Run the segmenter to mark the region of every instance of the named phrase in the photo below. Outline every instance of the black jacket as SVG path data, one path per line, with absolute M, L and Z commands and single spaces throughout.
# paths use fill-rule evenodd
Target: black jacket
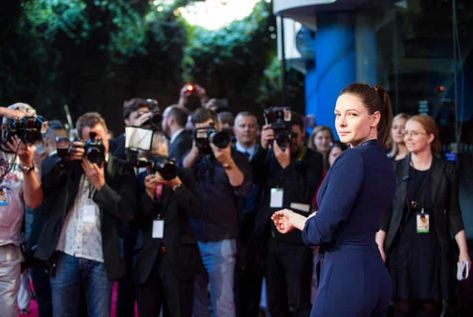
M 119 226 L 120 220 L 131 220 L 134 215 L 137 183 L 132 167 L 110 155 L 109 159 L 105 166 L 105 172 L 106 184 L 101 190 L 96 192 L 93 197 L 94 202 L 99 206 L 101 213 L 101 228 L 104 262 L 106 270 L 110 279 L 120 278 L 124 273 L 125 269 L 122 248 L 122 241 L 119 235 Z M 43 204 L 40 208 L 48 213 L 48 219 L 42 231 L 38 241 L 38 247 L 35 253 L 35 257 L 47 261 L 53 254 L 56 249 L 66 215 L 73 203 L 78 192 L 80 179 L 83 173 L 82 168 L 79 161 L 62 164 L 60 159 L 55 155 L 45 159 L 50 160 L 43 165 L 42 183 L 44 194 Z
M 192 171 L 184 169 L 178 169 L 178 174 L 183 184 L 173 192 L 171 188 L 165 186 L 160 203 L 152 199 L 145 193 L 141 194 L 140 203 L 140 207 L 137 213 L 137 219 L 140 229 L 140 233 L 142 238 L 140 246 L 137 246 L 138 254 L 134 268 L 133 273 L 134 280 L 138 283 L 145 283 L 157 259 L 160 247 L 164 245 L 167 251 L 166 255 L 173 264 L 175 276 L 180 279 L 187 279 L 192 278 L 199 272 L 203 270 L 199 252 L 197 245 L 197 241 L 190 225 L 188 217 L 201 217 L 201 205 L 198 195 L 198 186 L 193 176 Z M 152 234 L 153 220 L 157 219 L 158 211 L 165 223 L 164 228 L 164 239 L 152 238 Z
M 179 162 L 182 160 L 184 155 L 191 149 L 193 141 L 192 133 L 190 131 L 184 130 L 177 136 L 169 146 L 169 157 L 174 159 Z
M 431 193 L 433 201 L 433 210 L 435 230 L 439 244 L 443 251 L 448 251 L 451 245 L 452 239 L 458 232 L 464 229 L 461 213 L 459 207 L 458 187 L 456 171 L 454 166 L 449 164 L 438 157 L 434 157 L 432 162 L 430 178 L 431 182 L 427 188 Z M 386 251 L 389 251 L 398 233 L 406 204 L 407 187 L 410 176 L 409 177 L 410 155 L 404 159 L 395 162 L 396 186 L 396 190 L 391 209 L 387 213 L 381 228 L 386 232 L 385 247 Z

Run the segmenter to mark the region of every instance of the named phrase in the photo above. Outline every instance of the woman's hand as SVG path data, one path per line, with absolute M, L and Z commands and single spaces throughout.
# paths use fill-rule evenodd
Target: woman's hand
M 275 212 L 271 218 L 273 221 L 276 228 L 279 232 L 283 234 L 287 233 L 291 231 L 295 228 L 302 230 L 305 224 L 307 218 L 288 209 L 284 209 Z
M 468 252 L 460 252 L 459 255 L 459 262 L 462 263 L 467 263 L 469 269 L 471 269 L 471 264 L 472 266 L 471 260 L 469 256 Z

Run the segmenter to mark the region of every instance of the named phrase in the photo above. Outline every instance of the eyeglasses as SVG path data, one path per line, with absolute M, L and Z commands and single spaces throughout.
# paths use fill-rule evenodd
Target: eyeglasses
M 409 131 L 405 130 L 404 132 L 403 130 L 403 136 L 409 136 L 416 137 L 420 135 L 424 135 L 428 134 L 426 132 L 414 131 Z

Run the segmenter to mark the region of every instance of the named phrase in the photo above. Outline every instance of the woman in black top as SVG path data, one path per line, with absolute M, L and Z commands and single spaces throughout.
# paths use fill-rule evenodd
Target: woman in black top
M 458 261 L 471 265 L 466 242 L 464 229 L 458 202 L 458 192 L 455 167 L 448 164 L 436 156 L 440 149 L 436 124 L 430 116 L 418 115 L 407 120 L 404 139 L 410 154 L 402 160 L 395 162 L 396 178 L 396 191 L 392 208 L 387 215 L 382 228 L 377 235 L 377 240 L 382 256 L 386 252 L 388 265 L 393 283 L 393 295 L 395 306 L 395 316 L 411 316 L 420 313 L 424 316 L 440 316 L 441 299 L 448 299 L 455 266 L 451 260 L 451 234 L 455 238 L 459 251 Z

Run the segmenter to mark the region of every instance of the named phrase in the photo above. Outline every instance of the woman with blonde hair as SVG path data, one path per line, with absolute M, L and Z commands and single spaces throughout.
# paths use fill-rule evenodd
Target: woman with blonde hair
M 330 148 L 332 142 L 334 138 L 331 129 L 327 126 L 316 126 L 313 130 L 309 138 L 308 143 L 309 148 L 318 152 L 322 154 L 323 158 L 325 171 L 329 168 L 328 160 L 328 155 Z
M 408 152 L 404 140 L 404 131 L 406 123 L 409 118 L 409 115 L 405 113 L 398 113 L 393 119 L 391 127 L 390 140 L 391 151 L 388 153 L 388 157 L 392 158 L 395 161 L 402 159 L 406 156 Z

